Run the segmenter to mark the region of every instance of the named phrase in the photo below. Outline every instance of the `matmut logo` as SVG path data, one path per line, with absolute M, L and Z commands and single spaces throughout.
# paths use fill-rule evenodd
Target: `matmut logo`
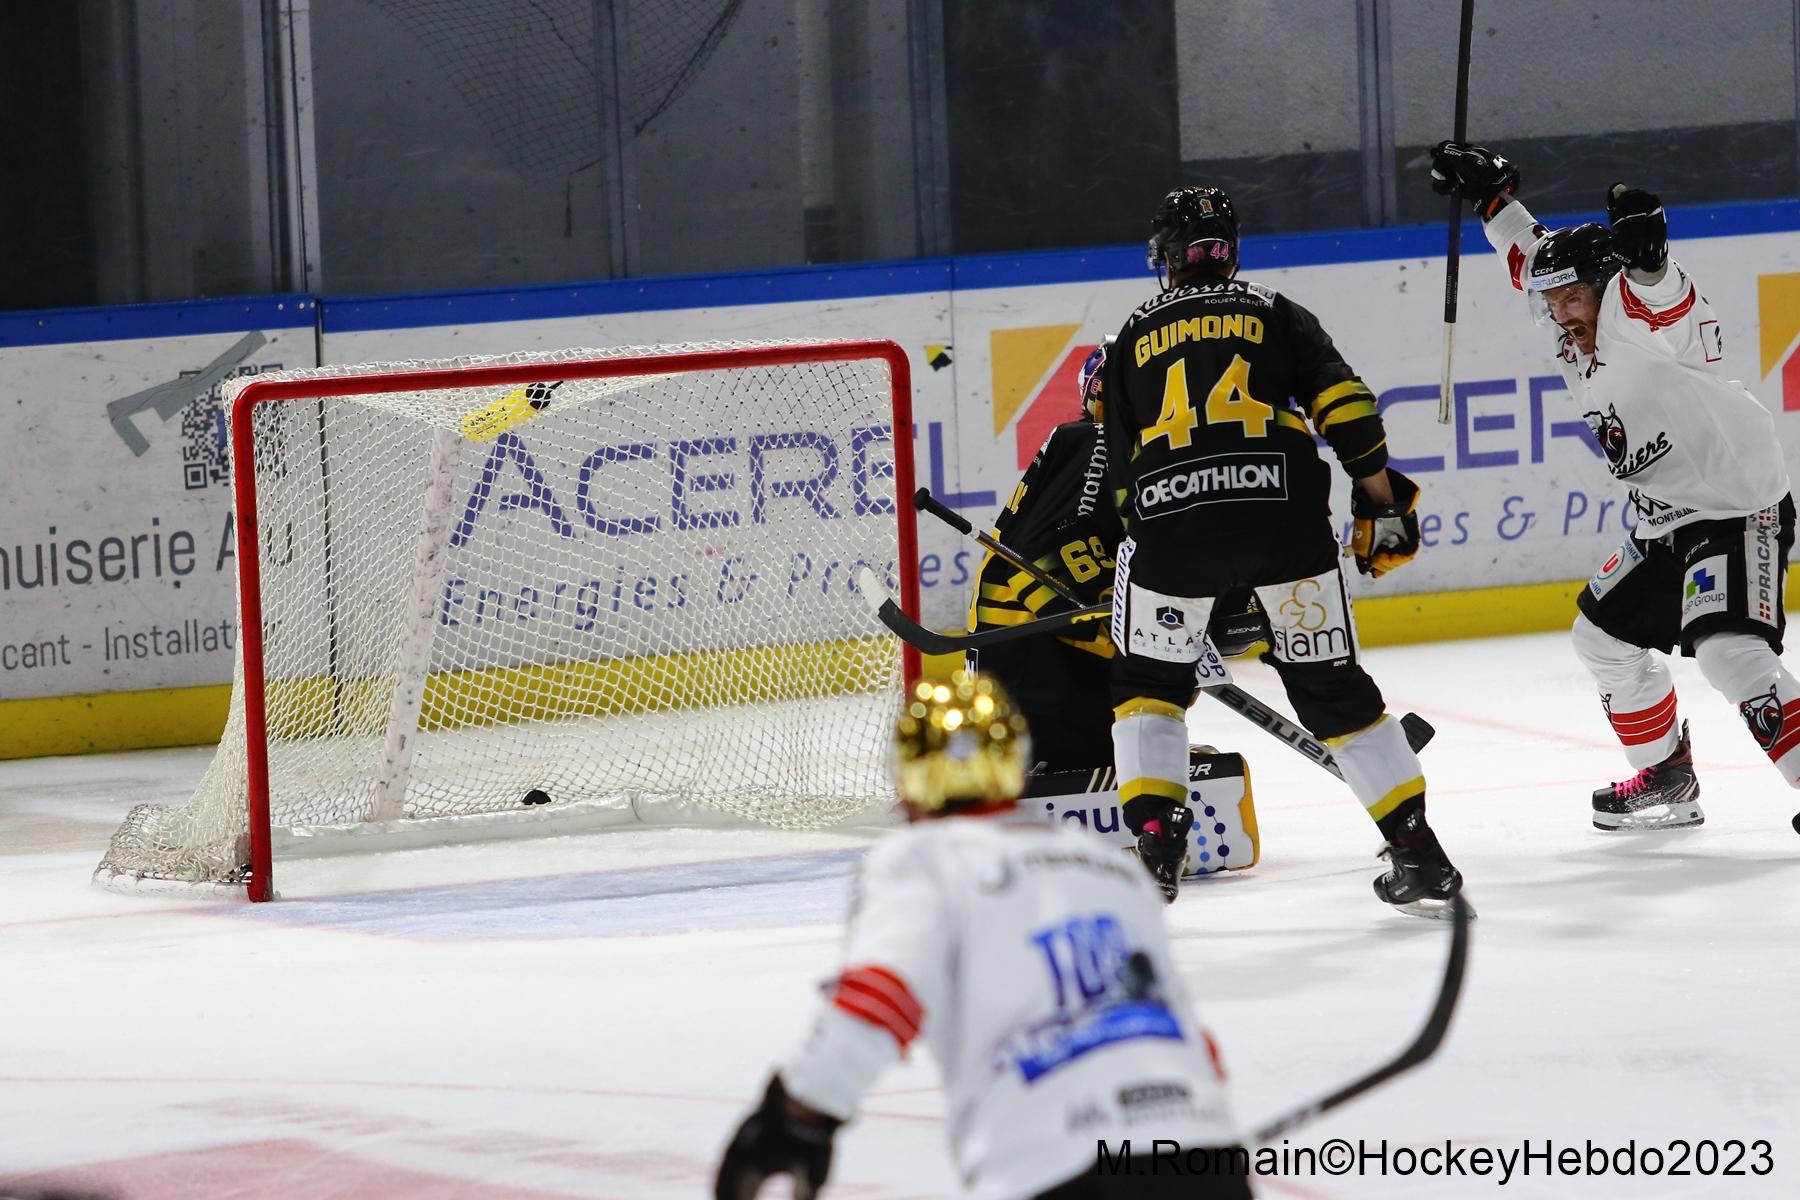
M 1098 343 L 1076 338 L 1082 327 L 1076 324 L 993 330 L 989 335 L 994 433 L 997 440 L 1013 423 L 1017 466 L 1021 472 L 1030 462 L 1053 426 L 1081 417 L 1078 383 L 1080 366 Z
M 1765 382 L 1778 377 L 1784 411 L 1800 410 L 1800 283 L 1800 273 L 1761 275 L 1758 280 L 1758 297 L 1761 373 Z

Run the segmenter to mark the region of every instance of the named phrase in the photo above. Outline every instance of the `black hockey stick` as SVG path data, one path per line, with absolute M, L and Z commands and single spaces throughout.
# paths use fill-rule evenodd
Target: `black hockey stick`
M 859 593 L 879 621 L 907 643 L 928 654 L 953 654 L 1019 639 L 1058 632 L 1082 621 L 1104 619 L 1110 615 L 1110 606 L 1094 606 L 1040 618 L 1019 625 L 974 633 L 944 634 L 927 629 L 908 617 L 886 591 L 873 570 L 865 566 L 856 575 Z M 1230 683 L 1200 689 L 1207 695 L 1230 708 L 1339 779 L 1344 778 L 1329 749 L 1278 712 Z M 1405 735 L 1415 753 L 1423 749 L 1435 735 L 1435 727 L 1411 711 L 1399 718 Z
M 1458 1000 L 1465 972 L 1468 951 L 1470 910 L 1466 902 L 1459 893 L 1450 900 L 1452 920 L 1451 942 L 1438 995 L 1425 1024 L 1413 1041 L 1393 1060 L 1319 1099 L 1291 1111 L 1253 1132 L 1252 1142 L 1266 1144 L 1365 1093 L 1427 1060 L 1438 1049 L 1446 1034 Z
M 1463 197 L 1459 186 L 1450 192 L 1444 312 L 1444 340 L 1438 420 L 1440 424 L 1449 424 L 1452 412 L 1452 381 L 1454 338 L 1458 304 L 1462 203 Z M 1454 140 L 1460 144 L 1466 141 L 1469 78 L 1474 0 L 1462 0 L 1454 118 Z
M 864 565 L 857 573 L 858 590 L 876 618 L 905 642 L 928 654 L 954 654 L 1015 640 L 1063 631 L 1081 622 L 1107 619 L 1112 611 L 1110 605 L 1094 605 L 1034 619 L 1019 625 L 971 633 L 939 633 L 923 627 L 906 615 L 887 592 L 873 570 Z
M 1221 684 L 1200 689 L 1206 694 L 1222 703 L 1339 778 L 1341 774 L 1329 749 L 1310 737 L 1307 732 L 1235 685 Z M 919 488 L 914 495 L 915 508 L 929 513 L 966 536 L 974 536 L 980 544 L 1022 570 L 1069 603 L 1080 606 L 1080 599 L 1053 577 L 992 536 L 975 530 L 971 523 L 935 499 L 926 488 Z M 1400 719 L 1407 741 L 1416 754 L 1435 736 L 1435 728 L 1415 713 L 1406 713 Z M 889 617 L 905 617 L 891 602 L 876 614 L 905 640 L 911 640 Z M 917 631 L 933 636 L 914 623 L 907 622 Z M 1033 629 L 1033 633 L 1051 631 Z

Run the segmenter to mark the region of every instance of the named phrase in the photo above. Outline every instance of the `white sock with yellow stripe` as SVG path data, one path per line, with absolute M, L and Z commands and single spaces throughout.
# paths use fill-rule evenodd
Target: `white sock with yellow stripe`
M 1144 804 L 1141 800 L 1163 800 L 1186 805 L 1189 750 L 1184 710 L 1177 704 L 1140 696 L 1115 707 L 1112 731 L 1116 774 L 1119 781 L 1119 796 L 1127 823 L 1134 832 L 1139 832 L 1143 821 L 1160 807 L 1157 803 Z
M 1324 739 L 1351 791 L 1386 835 L 1393 816 L 1411 799 L 1423 803 L 1425 783 L 1420 762 L 1408 743 L 1400 722 L 1384 714 L 1377 722 L 1351 734 Z

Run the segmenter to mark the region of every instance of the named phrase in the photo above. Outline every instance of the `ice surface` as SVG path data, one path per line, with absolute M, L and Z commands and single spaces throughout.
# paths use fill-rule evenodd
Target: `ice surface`
M 116 896 L 86 882 L 111 830 L 130 803 L 181 798 L 201 773 L 206 752 L 180 751 L 0 764 L 0 1182 L 19 1175 L 85 1183 L 130 1200 L 188 1197 L 663 1197 L 707 1194 L 716 1153 L 778 1056 L 804 1031 L 819 979 L 832 968 L 849 869 L 870 835 L 642 829 L 533 841 L 278 863 L 279 904 Z M 1440 730 L 1426 754 L 1432 817 L 1480 909 L 1464 1000 L 1445 1046 L 1431 1063 L 1289 1138 L 1298 1147 L 1337 1137 L 1473 1149 L 1767 1138 L 1776 1170 L 1769 1179 L 1647 1178 L 1421 1178 L 1291 1175 L 1258 1183 L 1268 1197 L 1800 1196 L 1800 842 L 1788 824 L 1799 803 L 1688 662 L 1675 665 L 1709 821 L 1693 832 L 1606 836 L 1588 826 L 1587 791 L 1626 771 L 1597 703 L 1561 635 L 1377 650 L 1368 657 L 1394 711 L 1417 710 Z M 1238 1114 L 1250 1126 L 1394 1054 L 1417 1030 L 1437 981 L 1447 927 L 1390 913 L 1369 892 L 1379 838 L 1340 784 L 1219 706 L 1204 702 L 1189 716 L 1196 738 L 1250 755 L 1265 855 L 1251 872 L 1192 884 L 1169 913 L 1179 961 L 1225 1053 Z M 882 1200 L 953 1194 L 933 1067 L 918 1055 L 882 1079 L 862 1118 L 842 1136 L 829 1197 Z M 1280 690 L 1266 668 L 1244 666 L 1238 682 L 1274 702 Z

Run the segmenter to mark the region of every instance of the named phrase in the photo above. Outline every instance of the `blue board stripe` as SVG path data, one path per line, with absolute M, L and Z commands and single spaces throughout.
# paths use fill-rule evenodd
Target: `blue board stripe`
M 1150 279 L 1141 246 L 1132 245 L 928 259 L 420 294 L 326 298 L 317 301 L 327 333 L 596 316 L 619 313 L 783 303 L 823 302 L 975 289 Z M 304 295 L 0 314 L 0 347 L 129 339 L 305 326 L 313 324 L 315 301 Z M 1340 230 L 1245 238 L 1241 252 L 1246 272 L 1329 264 L 1442 257 L 1446 227 L 1434 224 L 1393 228 Z M 1676 240 L 1800 231 L 1800 199 L 1670 208 L 1668 223 Z M 1560 225 L 1604 218 L 1602 213 L 1544 213 L 1547 224 Z
M 143 339 L 315 327 L 318 303 L 312 296 L 300 294 L 259 297 L 59 309 L 0 313 L 0 347 Z

